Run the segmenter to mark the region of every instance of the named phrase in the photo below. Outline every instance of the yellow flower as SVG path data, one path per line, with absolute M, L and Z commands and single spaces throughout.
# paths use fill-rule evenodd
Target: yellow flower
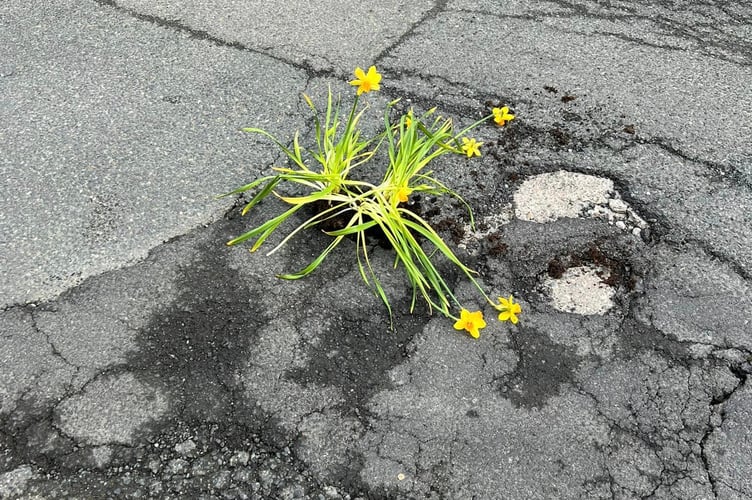
M 515 118 L 515 115 L 509 113 L 509 107 L 505 106 L 501 108 L 493 108 L 492 111 L 494 118 L 494 122 L 499 126 L 504 126 L 508 122 Z
M 409 128 L 411 126 L 413 119 L 413 114 L 412 109 L 410 109 L 407 114 L 405 118 L 405 126 Z
M 501 321 L 505 321 L 510 320 L 514 324 L 518 324 L 518 319 L 516 315 L 521 313 L 521 307 L 518 303 L 514 303 L 512 294 L 508 299 L 499 296 L 499 304 L 494 306 L 500 313 L 497 318 Z
M 380 88 L 380 83 L 382 76 L 376 69 L 374 65 L 369 67 L 367 74 L 359 67 L 356 68 L 354 72 L 356 79 L 349 82 L 352 86 L 357 86 L 357 95 L 361 95 L 363 92 L 367 93 L 371 91 L 378 91 Z
M 411 189 L 407 187 L 402 187 L 398 189 L 397 193 L 397 197 L 398 201 L 402 203 L 406 203 L 408 200 L 409 195 L 412 193 L 412 189 Z
M 479 338 L 479 330 L 487 326 L 483 318 L 483 315 L 481 311 L 470 312 L 464 308 L 461 309 L 460 318 L 454 325 L 455 330 L 465 330 L 474 338 Z
M 481 156 L 480 147 L 483 143 L 479 142 L 472 138 L 462 137 L 463 146 L 462 144 L 462 150 L 466 153 L 468 158 L 470 158 L 474 155 L 477 156 Z

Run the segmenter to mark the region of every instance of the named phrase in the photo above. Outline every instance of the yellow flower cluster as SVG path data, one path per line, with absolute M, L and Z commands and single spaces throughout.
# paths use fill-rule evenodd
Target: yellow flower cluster
M 348 82 L 352 85 L 357 87 L 356 91 L 358 96 L 364 93 L 379 90 L 382 76 L 374 66 L 370 66 L 367 72 L 358 66 L 354 72 L 356 78 Z M 455 330 L 465 330 L 474 338 L 479 338 L 481 329 L 487 327 L 481 310 L 472 312 L 462 308 L 460 312 L 460 318 L 456 320 L 454 326 Z M 493 306 L 499 311 L 498 320 L 503 321 L 508 321 L 516 325 L 518 321 L 517 314 L 521 314 L 521 307 L 519 303 L 515 303 L 512 294 L 508 298 L 498 297 L 498 303 Z M 469 158 L 476 156 L 481 156 L 480 147 L 484 144 L 473 138 L 463 137 L 461 150 Z M 509 107 L 505 106 L 499 108 L 493 107 L 492 112 L 494 122 L 499 126 L 503 126 L 515 118 L 515 115 L 510 113 Z M 413 189 L 403 186 L 398 189 L 396 196 L 399 202 L 406 203 Z M 412 109 L 410 109 L 405 118 L 405 127 L 411 127 L 414 118 Z
M 454 327 L 457 330 L 465 330 L 474 338 L 479 338 L 480 335 L 479 330 L 486 327 L 486 323 L 483 317 L 482 311 L 477 311 L 471 312 L 463 308 L 460 313 L 460 318 L 455 322 Z M 517 314 L 521 314 L 521 307 L 519 303 L 515 303 L 512 295 L 507 299 L 499 296 L 499 303 L 493 306 L 499 311 L 498 319 L 501 321 L 511 321 L 515 326 L 518 322 Z

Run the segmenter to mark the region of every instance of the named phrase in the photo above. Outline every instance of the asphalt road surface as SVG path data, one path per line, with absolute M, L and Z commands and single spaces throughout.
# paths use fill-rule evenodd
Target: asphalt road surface
M 6 0 L 0 3 L 0 474 L 0 498 L 124 498 L 741 499 L 752 498 L 752 265 L 752 3 L 703 1 L 468 1 L 299 2 L 211 0 L 57 0 L 45 2 Z M 239 215 L 240 197 L 214 198 L 284 163 L 273 144 L 239 129 L 259 126 L 289 141 L 297 130 L 308 140 L 313 129 L 302 92 L 322 103 L 328 87 L 349 97 L 353 68 L 374 65 L 383 75 L 380 92 L 363 95 L 365 129 L 379 131 L 384 103 L 401 97 L 400 110 L 432 108 L 466 126 L 503 103 L 517 116 L 507 127 L 484 124 L 472 133 L 483 144 L 481 158 L 443 157 L 433 170 L 468 201 L 479 223 L 473 230 L 462 207 L 442 198 L 420 200 L 421 210 L 494 296 L 513 294 L 523 307 L 518 326 L 495 321 L 492 307 L 483 308 L 488 324 L 477 341 L 453 329 L 452 322 L 419 307 L 409 315 L 410 292 L 388 249 L 374 244 L 371 255 L 395 308 L 393 331 L 384 306 L 361 282 L 351 242 L 344 242 L 314 274 L 297 282 L 280 281 L 274 274 L 293 270 L 325 248 L 328 236 L 313 231 L 271 256 L 224 243 L 280 210 L 282 203 L 271 199 L 246 216 Z M 461 301 L 482 308 L 471 284 L 450 272 L 450 284 Z

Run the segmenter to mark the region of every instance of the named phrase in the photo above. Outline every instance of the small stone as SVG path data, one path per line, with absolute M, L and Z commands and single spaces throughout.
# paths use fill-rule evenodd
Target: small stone
M 243 465 L 247 465 L 249 461 L 250 457 L 249 453 L 245 451 L 237 451 L 230 459 L 230 466 Z
M 714 411 L 713 411 L 710 416 L 709 420 L 712 427 L 718 427 L 722 425 L 723 421 L 722 417 L 718 412 Z
M 189 439 L 181 443 L 176 444 L 174 448 L 176 452 L 183 456 L 188 456 L 192 454 L 196 450 L 197 446 L 193 440 Z
M 189 465 L 187 461 L 183 459 L 173 459 L 168 463 L 167 468 L 168 472 L 173 475 L 178 474 L 184 474 L 188 469 L 188 465 Z
M 642 230 L 642 234 L 643 240 L 648 241 L 649 241 L 651 234 L 651 232 L 649 228 L 645 228 Z
M 305 498 L 305 490 L 302 486 L 298 485 L 292 485 L 283 489 L 281 493 L 281 500 L 292 500 L 301 498 Z
M 149 486 L 149 491 L 150 495 L 155 496 L 153 497 L 157 496 L 163 492 L 163 486 L 161 482 L 157 480 L 154 480 Z
M 210 473 L 214 467 L 213 460 L 209 457 L 201 457 L 194 462 L 191 471 L 192 475 L 197 476 L 202 476 L 206 475 Z
M 229 484 L 230 478 L 230 471 L 221 471 L 215 475 L 212 484 L 213 488 L 220 490 L 224 488 Z
M 157 474 L 158 474 L 161 468 L 161 465 L 159 460 L 155 458 L 154 458 L 149 461 L 149 462 L 147 466 L 152 473 L 156 475 Z
M 259 478 L 262 485 L 270 485 L 273 480 L 273 475 L 271 471 L 267 469 L 265 469 L 259 472 Z
M 222 492 L 222 497 L 229 500 L 246 500 L 250 498 L 245 492 L 238 488 L 232 488 Z
M 625 230 L 626 228 L 626 224 L 624 223 L 625 222 L 620 220 L 615 223 L 615 225 L 616 227 L 622 230 Z
M 94 459 L 95 463 L 98 468 L 103 468 L 107 466 L 110 462 L 113 452 L 112 448 L 108 446 L 100 446 L 92 449 L 92 458 Z
M 323 488 L 324 495 L 325 494 L 327 499 L 336 500 L 338 500 L 342 498 L 341 494 L 339 492 L 336 487 L 328 485 Z
M 611 199 L 608 203 L 609 208 L 616 213 L 624 213 L 628 210 L 628 205 L 624 201 L 617 199 Z
M 239 468 L 234 471 L 233 477 L 233 481 L 241 483 L 247 483 L 251 481 L 253 477 L 251 471 L 247 468 Z
M 636 227 L 632 229 L 632 234 L 637 237 L 640 237 L 642 232 L 640 228 L 638 227 Z

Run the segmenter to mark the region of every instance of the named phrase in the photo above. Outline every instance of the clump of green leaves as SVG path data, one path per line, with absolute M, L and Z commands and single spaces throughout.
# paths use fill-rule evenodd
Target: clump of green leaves
M 357 86 L 357 95 L 345 119 L 339 100 L 335 101 L 329 88 L 326 109 L 322 114 L 307 95 L 303 96 L 312 113 L 315 129 L 315 145 L 311 150 L 301 148 L 297 132 L 290 148 L 263 129 L 248 128 L 244 131 L 263 135 L 275 143 L 289 159 L 289 167 L 273 167 L 275 174 L 264 176 L 225 195 L 254 191 L 254 195 L 241 211 L 244 215 L 272 193 L 289 205 L 288 209 L 227 243 L 233 245 L 252 239 L 251 251 L 256 251 L 275 230 L 302 208 L 309 206 L 309 217 L 290 231 L 268 254 L 276 252 L 298 233 L 318 226 L 333 239 L 323 251 L 301 270 L 278 277 L 293 280 L 303 278 L 314 271 L 347 236 L 355 238 L 358 269 L 363 280 L 385 304 L 391 316 L 392 311 L 388 297 L 369 258 L 366 231 L 376 227 L 395 251 L 395 267 L 404 269 L 412 290 L 411 313 L 419 295 L 432 308 L 456 320 L 455 328 L 468 331 L 473 337 L 479 337 L 478 329 L 485 327 L 480 310 L 472 313 L 463 308 L 434 264 L 436 254 L 442 255 L 472 281 L 488 303 L 500 310 L 502 306 L 493 303 L 474 277 L 476 273 L 462 262 L 425 219 L 410 209 L 406 203 L 414 193 L 453 196 L 465 205 L 472 221 L 472 209 L 458 194 L 439 181 L 428 167 L 433 160 L 445 154 L 479 155 L 480 143 L 465 136 L 468 132 L 493 117 L 499 125 L 497 110 L 455 134 L 451 120 L 435 115 L 435 108 L 415 117 L 411 109 L 393 123 L 390 117 L 397 100 L 388 104 L 384 114 L 384 132 L 365 140 L 358 125 L 367 107 L 358 108 L 360 94 L 380 89 L 381 76 L 372 65 L 367 73 L 358 67 L 351 84 Z M 376 184 L 355 178 L 351 175 L 354 169 L 370 161 L 384 143 L 388 151 L 388 165 L 381 181 Z M 286 184 L 285 192 L 302 191 L 301 195 L 282 196 L 276 190 Z M 336 229 L 326 229 L 334 219 L 346 221 Z M 452 313 L 454 305 L 462 311 L 459 318 Z M 507 111 L 502 125 L 513 118 Z

